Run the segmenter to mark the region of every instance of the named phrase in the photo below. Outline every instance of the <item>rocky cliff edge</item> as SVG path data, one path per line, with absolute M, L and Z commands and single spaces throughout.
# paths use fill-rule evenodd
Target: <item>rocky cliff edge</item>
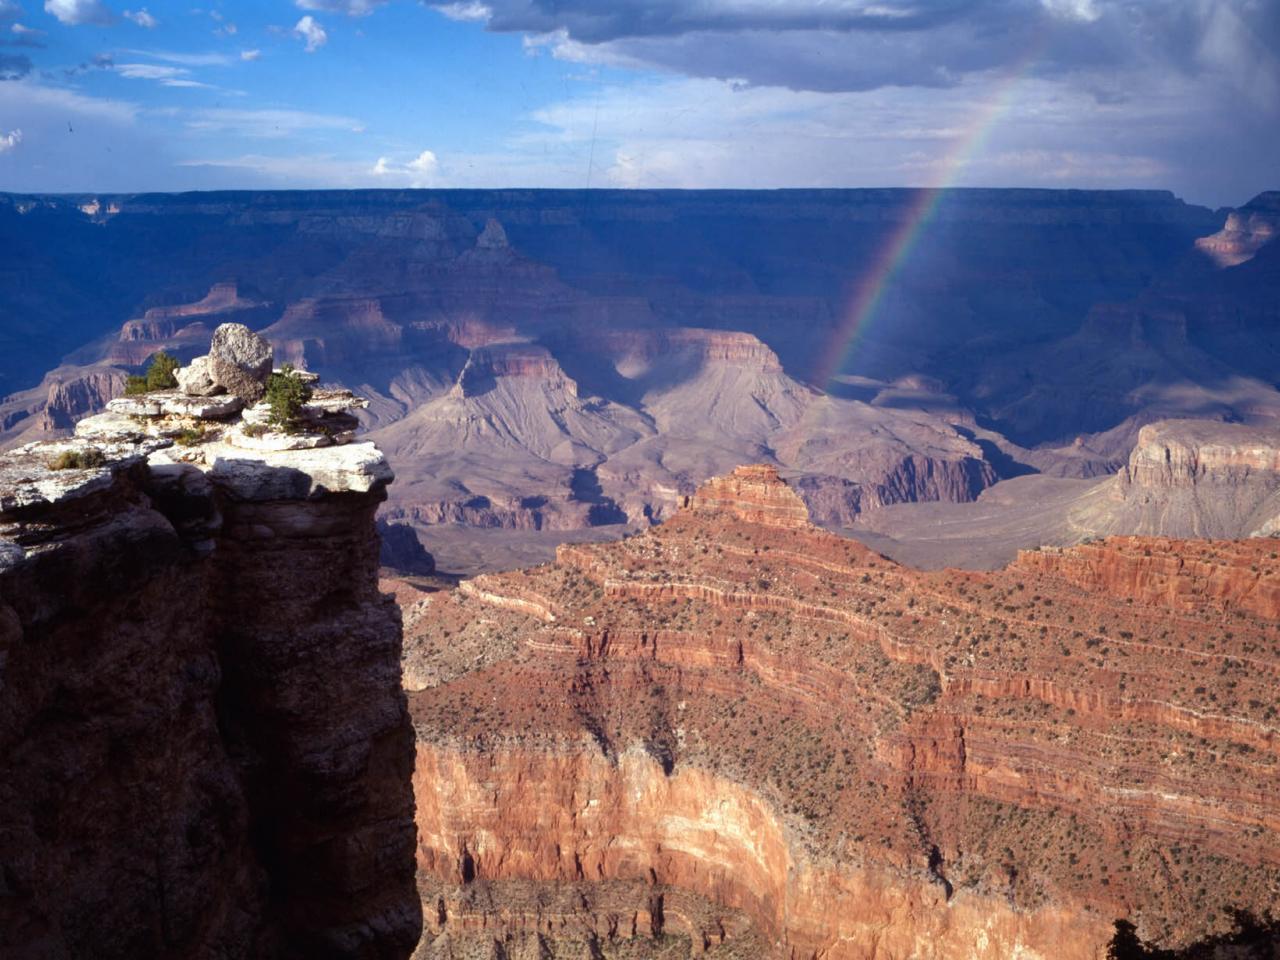
M 30 444 L 0 457 L 0 951 L 9 957 L 405 957 L 418 939 L 422 914 L 414 886 L 413 739 L 400 682 L 401 627 L 398 609 L 377 588 L 378 543 L 373 516 L 393 476 L 379 450 L 341 430 L 357 398 L 316 389 L 290 424 L 275 424 L 254 399 L 272 373 L 268 356 L 240 365 L 239 395 L 222 384 L 204 384 L 206 396 L 172 388 L 119 399 L 106 413 L 81 421 L 75 438 Z

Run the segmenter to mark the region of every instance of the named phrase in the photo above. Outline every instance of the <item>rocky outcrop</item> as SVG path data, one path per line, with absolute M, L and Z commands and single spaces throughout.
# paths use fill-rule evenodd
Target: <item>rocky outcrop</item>
M 150 308 L 139 318 L 127 320 L 121 327 L 115 341 L 107 346 L 104 360 L 126 366 L 141 366 L 155 351 L 164 350 L 184 356 L 207 348 L 215 321 L 233 321 L 252 327 L 260 326 L 269 321 L 270 305 L 241 295 L 237 283 L 228 281 L 213 284 L 204 297 L 194 301 Z
M 52 435 L 58 431 L 72 429 L 76 421 L 103 408 L 109 400 L 123 392 L 126 376 L 117 370 L 90 370 L 68 379 L 56 379 L 49 387 L 41 417 L 41 429 Z
M 809 526 L 809 515 L 804 503 L 788 486 L 781 482 L 776 468 L 766 465 L 741 466 L 727 476 L 714 478 L 703 484 L 693 496 L 687 498 L 683 506 L 695 512 L 713 515 L 728 515 L 745 522 L 791 528 L 804 528 Z
M 792 958 L 984 957 L 1099 958 L 1119 916 L 1133 919 L 1143 937 L 1171 947 L 1220 930 L 1228 907 L 1263 914 L 1280 906 L 1280 809 L 1271 788 L 1280 751 L 1280 717 L 1271 691 L 1280 668 L 1273 642 L 1280 566 L 1267 540 L 1195 544 L 1136 538 L 1024 555 L 1005 571 L 981 573 L 911 571 L 806 522 L 798 499 L 771 469 L 755 467 L 709 483 L 666 523 L 620 543 L 562 546 L 554 565 L 482 577 L 412 603 L 410 705 L 418 736 L 419 869 L 436 905 L 431 943 L 481 924 L 491 937 L 519 942 L 523 908 L 500 900 L 502 884 L 650 884 L 653 891 L 680 889 L 719 907 L 691 927 L 689 954 L 714 946 L 719 925 L 741 915 L 768 948 L 753 954 Z
M 1265 481 L 1280 473 L 1280 432 L 1234 424 L 1225 424 L 1206 421 L 1162 421 L 1142 428 L 1121 479 L 1123 486 L 1156 490 L 1162 488 L 1187 488 L 1203 483 L 1230 485 L 1243 483 L 1257 476 Z
M 455 388 L 459 396 L 464 398 L 482 395 L 495 387 L 497 378 L 524 378 L 549 381 L 552 389 L 562 390 L 571 398 L 577 397 L 577 385 L 565 375 L 559 364 L 546 348 L 532 344 L 502 343 L 488 345 L 472 350 L 467 362 L 458 378 Z
M 420 744 L 415 775 L 418 810 L 420 867 L 426 875 L 454 880 L 451 892 L 473 883 L 521 876 L 553 889 L 588 878 L 639 881 L 697 893 L 719 908 L 691 932 L 689 955 L 697 955 L 722 938 L 725 923 L 739 911 L 755 921 L 761 957 L 931 957 L 940 960 L 1002 960 L 1014 956 L 1091 960 L 1099 954 L 1091 944 L 1110 934 L 1099 920 L 1052 907 L 1018 917 L 1001 898 L 965 894 L 949 899 L 943 886 L 925 875 L 909 879 L 876 868 L 845 872 L 795 857 L 785 823 L 759 793 L 692 767 L 666 774 L 658 760 L 636 748 L 611 761 L 591 748 L 558 752 L 497 750 L 490 756 Z M 501 938 L 510 921 L 490 913 L 485 925 Z M 637 934 L 623 928 L 609 939 L 624 940 Z M 781 952 L 763 945 L 784 942 Z
M 241 324 L 230 323 L 219 326 L 212 336 L 209 355 L 205 359 L 206 370 L 204 379 L 241 399 L 246 404 L 256 403 L 265 393 L 267 379 L 272 369 L 273 351 L 268 342 Z
M 1272 191 L 1258 195 L 1244 207 L 1230 212 L 1222 229 L 1213 235 L 1198 239 L 1194 245 L 1220 268 L 1233 267 L 1250 260 L 1262 246 L 1280 235 L 1280 192 Z
M 1182 537 L 1236 538 L 1271 533 L 1280 523 L 1280 431 L 1273 426 L 1250 426 L 1209 421 L 1176 420 L 1159 422 L 1142 427 L 1125 469 L 1071 512 L 1070 520 L 1078 529 L 1099 534 L 1137 534 Z
M 1090 592 L 1121 595 L 1156 609 L 1186 611 L 1211 609 L 1248 612 L 1269 620 L 1280 620 L 1280 566 L 1275 559 L 1277 543 L 1268 538 L 1251 542 L 1166 540 L 1135 537 L 1112 537 L 1101 543 L 1091 543 L 1068 549 L 1052 548 L 1020 552 L 1014 567 L 1059 577 Z
M 392 601 L 377 592 L 378 544 L 373 517 L 393 476 L 372 444 L 352 443 L 322 449 L 264 452 L 225 443 L 234 412 L 207 413 L 162 395 L 131 398 L 139 413 L 110 412 L 81 422 L 76 439 L 30 444 L 0 457 L 0 821 L 5 896 L 0 899 L 0 942 L 7 957 L 408 957 L 417 940 L 421 914 L 412 874 L 411 732 L 399 681 L 400 617 Z
M 189 364 L 174 371 L 178 387 L 184 394 L 195 396 L 210 396 L 225 391 L 225 387 L 214 380 L 210 359 L 207 355 L 194 358 Z
M 692 363 L 730 363 L 756 367 L 767 372 L 781 372 L 782 368 L 778 355 L 754 334 L 732 330 L 689 328 L 646 330 L 642 329 L 622 330 L 585 329 L 577 333 L 580 342 L 606 354 L 624 376 L 634 378 L 646 376 L 655 364 Z M 661 370 L 651 370 L 656 377 L 661 375 Z

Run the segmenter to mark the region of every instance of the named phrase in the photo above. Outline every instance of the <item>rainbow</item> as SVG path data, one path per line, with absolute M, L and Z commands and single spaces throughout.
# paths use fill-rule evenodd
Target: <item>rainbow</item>
M 1012 104 L 1016 87 L 1036 58 L 1040 46 L 1038 42 L 999 80 L 990 101 L 982 105 L 942 162 L 934 183 L 916 188 L 902 219 L 863 273 L 835 331 L 817 361 L 813 383 L 825 389 L 829 388 L 832 379 L 842 368 L 866 331 L 892 282 L 910 255 L 917 241 L 936 213 L 947 189 L 953 186 L 970 159 L 981 149 L 1000 118 Z

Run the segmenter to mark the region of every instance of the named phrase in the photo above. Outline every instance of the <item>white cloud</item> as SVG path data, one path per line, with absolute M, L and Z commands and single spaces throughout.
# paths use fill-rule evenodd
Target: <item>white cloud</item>
M 258 49 L 249 49 L 240 51 L 240 59 L 243 61 L 255 61 L 261 58 L 261 51 Z
M 294 34 L 305 41 L 305 48 L 308 53 L 314 52 L 327 42 L 328 36 L 322 25 L 309 14 L 299 19 L 293 30 Z
M 45 31 L 40 30 L 28 27 L 20 23 L 13 23 L 10 28 L 11 32 L 21 38 L 33 38 L 45 35 Z
M 153 29 L 159 25 L 159 22 L 145 7 L 137 11 L 125 10 L 122 15 L 128 20 L 139 26 L 149 29 Z
M 1026 78 L 1009 91 L 1003 76 L 972 76 L 953 88 L 933 91 L 890 90 L 825 93 L 739 85 L 724 81 L 677 78 L 596 87 L 533 112 L 535 127 L 504 142 L 498 152 L 472 155 L 451 153 L 440 164 L 433 183 L 448 187 L 606 185 L 641 188 L 914 186 L 919 185 L 996 186 L 1167 187 L 1201 200 L 1229 201 L 1234 194 L 1222 191 L 1209 198 L 1195 189 L 1206 163 L 1202 156 L 1181 156 L 1169 146 L 1190 141 L 1212 124 L 1229 130 L 1229 117 L 1215 117 L 1212 100 L 1192 77 L 1176 82 L 1156 71 L 1133 85 L 1131 99 L 1100 103 L 1091 92 L 1066 90 L 1051 80 Z M 1009 102 L 994 114 L 989 106 L 1003 89 Z M 1260 180 L 1257 163 L 1247 176 Z
M 283 109 L 247 109 L 211 108 L 190 113 L 186 122 L 187 129 L 204 133 L 226 134 L 261 139 L 291 138 L 307 132 L 356 132 L 360 125 L 359 121 L 349 117 Z
M 115 65 L 116 72 L 127 79 L 150 80 L 158 82 L 165 86 L 185 88 L 209 88 L 210 85 L 190 78 L 190 71 L 186 68 L 160 64 L 125 63 Z
M 23 138 L 23 133 L 21 129 L 13 129 L 8 134 L 0 135 L 0 154 L 8 152 L 16 148 Z
M 233 174 L 236 180 L 243 182 L 246 178 L 252 183 L 290 188 L 307 187 L 337 188 L 348 187 L 367 187 L 378 182 L 370 173 L 367 161 L 361 162 L 339 159 L 328 153 L 316 153 L 299 155 L 277 156 L 258 154 L 245 154 L 226 158 L 194 159 L 179 161 L 178 167 L 201 170 L 221 183 L 229 182 L 228 173 Z
M 295 0 L 296 7 L 306 10 L 341 13 L 355 17 L 368 15 L 388 1 L 386 0 Z
M 178 64 L 186 67 L 203 66 L 226 66 L 234 62 L 232 57 L 224 53 L 216 52 L 195 53 L 137 49 L 127 49 L 122 52 L 168 63 Z
M 113 18 L 111 12 L 98 0 L 45 0 L 44 10 L 66 25 L 73 26 L 87 24 L 103 25 L 111 22 Z
M 161 80 L 178 78 L 186 75 L 190 72 L 184 68 L 156 64 L 122 63 L 115 66 L 117 72 L 128 79 L 138 79 Z
M 1062 19 L 1088 23 L 1093 23 L 1101 17 L 1101 13 L 1097 8 L 1095 0 L 1041 0 L 1042 6 L 1053 15 Z
M 460 0 L 460 2 L 453 2 L 441 4 L 433 4 L 432 8 L 452 20 L 471 22 L 487 22 L 492 16 L 492 9 L 485 4 L 476 0 Z
M 0 84 L 0 117 L 5 117 L 6 129 L 22 129 L 21 145 L 3 157 L 5 189 L 20 192 L 123 192 L 142 189 L 176 189 L 179 185 L 171 173 L 165 154 L 171 144 L 155 137 L 155 128 L 138 123 L 138 106 L 125 101 L 86 96 L 68 88 L 48 86 L 29 80 Z
M 429 150 L 423 150 L 416 158 L 403 163 L 397 162 L 385 157 L 379 157 L 370 171 L 375 177 L 393 180 L 399 184 L 415 187 L 423 187 L 432 185 L 436 182 L 439 169 L 439 163 L 435 153 Z

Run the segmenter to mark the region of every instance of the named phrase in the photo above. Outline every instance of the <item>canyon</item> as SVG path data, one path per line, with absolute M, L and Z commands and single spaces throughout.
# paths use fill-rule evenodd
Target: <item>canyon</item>
M 911 220 L 916 191 L 358 191 L 0 198 L 0 232 L 15 254 L 0 267 L 0 470 L 0 952 L 24 956 L 547 958 L 1099 958 L 1123 919 L 1147 942 L 1178 951 L 1229 929 L 1231 910 L 1280 911 L 1277 678 L 1280 667 L 1280 395 L 1275 374 L 1280 201 L 1269 192 L 1234 210 L 1207 211 L 1157 191 L 946 190 L 909 256 L 863 311 L 871 263 Z M 135 378 L 160 351 L 177 358 L 176 386 L 138 392 Z M 288 424 L 260 396 L 273 382 L 308 395 Z
M 898 273 L 880 289 L 872 316 L 854 315 L 871 263 L 915 209 L 913 190 L 688 191 L 493 191 L 266 192 L 78 197 L 0 196 L 0 233 L 15 251 L 0 304 L 8 323 L 0 363 L 0 447 L 70 434 L 77 419 L 98 412 L 158 350 L 186 361 L 203 352 L 217 323 L 237 321 L 266 336 L 279 357 L 370 398 L 361 418 L 398 473 L 382 518 L 412 528 L 446 571 L 476 573 L 550 558 L 559 542 L 619 536 L 665 518 L 706 479 L 745 462 L 771 462 L 795 485 L 817 522 L 931 566 L 957 559 L 933 519 L 977 516 L 991 503 L 1049 503 L 1054 529 L 1030 520 L 994 539 L 975 563 L 999 566 L 1041 534 L 1052 544 L 1100 533 L 1231 532 L 1191 500 L 1139 510 L 1086 484 L 1122 471 L 1148 423 L 1189 419 L 1272 431 L 1280 410 L 1274 378 L 1277 194 L 1266 192 L 1236 210 L 1208 211 L 1157 191 L 947 190 Z
M 1224 928 L 1229 907 L 1263 915 L 1280 907 L 1280 815 L 1275 794 L 1280 727 L 1273 687 L 1280 664 L 1280 566 L 1271 537 L 1236 541 L 1109 538 L 1086 546 L 1027 551 L 999 572 L 916 572 L 811 524 L 804 503 L 771 466 L 750 466 L 706 483 L 661 525 L 616 543 L 560 546 L 553 565 L 477 577 L 450 591 L 396 584 L 406 623 L 404 675 L 417 738 L 418 871 L 427 922 L 417 956 L 673 956 L 1101 958 L 1119 917 L 1131 919 L 1144 939 L 1175 949 Z

